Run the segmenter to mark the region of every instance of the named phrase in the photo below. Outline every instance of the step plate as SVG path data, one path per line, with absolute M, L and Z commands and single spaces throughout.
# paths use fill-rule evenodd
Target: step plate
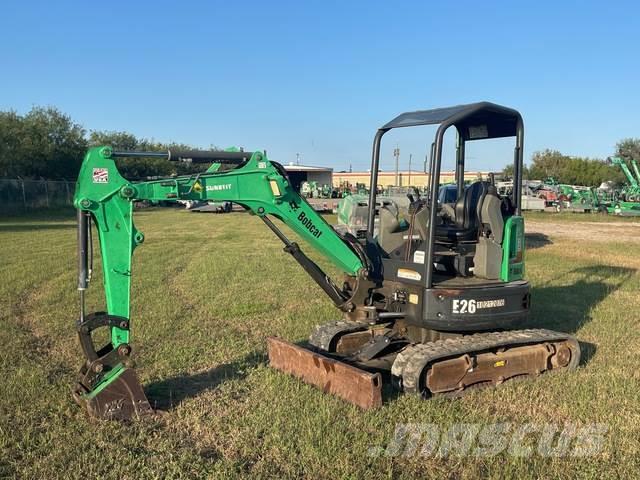
M 339 397 L 364 409 L 376 408 L 382 405 L 382 379 L 380 373 L 371 373 L 290 343 L 276 337 L 268 337 L 267 341 L 269 358 L 271 367 L 299 378 L 306 383 L 313 385 L 325 392 Z

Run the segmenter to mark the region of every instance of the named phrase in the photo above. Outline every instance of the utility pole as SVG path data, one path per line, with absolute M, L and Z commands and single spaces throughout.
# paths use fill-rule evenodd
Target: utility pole
M 395 185 L 399 187 L 399 160 L 400 150 L 398 146 L 397 145 L 393 152 L 393 154 L 395 158 Z
M 409 173 L 408 182 L 408 186 L 411 186 L 411 168 L 412 158 L 412 154 L 410 154 L 409 157 Z
M 300 163 L 300 154 L 298 153 L 296 153 L 296 165 L 299 165 Z

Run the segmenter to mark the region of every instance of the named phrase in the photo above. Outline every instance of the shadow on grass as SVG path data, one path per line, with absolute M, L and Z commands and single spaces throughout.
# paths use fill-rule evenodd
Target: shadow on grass
M 563 274 L 580 277 L 572 285 L 550 286 L 541 286 L 532 289 L 532 310 L 530 320 L 521 328 L 545 328 L 574 334 L 584 325 L 593 319 L 590 314 L 592 309 L 620 287 L 635 273 L 637 269 L 606 265 L 598 265 L 577 268 Z M 251 369 L 268 362 L 267 354 L 258 352 L 253 352 L 243 358 L 229 363 L 223 364 L 207 371 L 189 375 L 180 375 L 148 384 L 145 389 L 153 407 L 163 410 L 170 410 L 180 404 L 183 400 L 213 389 L 226 382 L 245 378 Z M 392 388 L 388 372 L 383 374 L 383 399 L 385 403 L 397 399 L 401 394 Z M 597 345 L 580 341 L 582 353 L 581 365 L 588 363 L 595 353 Z M 300 346 L 307 347 L 306 342 L 299 342 Z
M 203 372 L 175 376 L 146 385 L 145 390 L 151 404 L 155 408 L 166 411 L 175 408 L 184 400 L 198 395 L 203 392 L 211 390 L 227 381 L 237 380 L 246 377 L 251 369 L 267 361 L 267 357 L 264 353 L 254 352 L 239 360 L 223 364 Z
M 553 243 L 546 234 L 540 233 L 526 233 L 525 238 L 526 250 L 536 249 L 537 248 L 541 248 L 545 246 Z
M 26 222 L 42 220 L 47 221 L 66 220 L 75 219 L 76 212 L 75 208 L 68 206 L 69 207 L 47 208 L 37 208 L 26 210 L 27 211 L 21 209 L 4 211 L 0 212 L 0 221 L 26 221 Z
M 59 224 L 53 223 L 31 224 L 26 223 L 24 224 L 16 224 L 0 225 L 0 233 L 11 233 L 24 232 L 46 230 L 58 230 L 75 229 L 77 225 L 71 224 Z
M 531 288 L 532 304 L 531 316 L 525 327 L 536 328 L 545 328 L 574 334 L 579 331 L 581 327 L 592 320 L 590 311 L 609 295 L 618 289 L 635 273 L 637 269 L 608 265 L 594 265 L 596 266 L 580 267 L 565 273 L 565 275 L 579 275 L 579 279 L 571 285 L 543 286 Z M 586 342 L 580 342 L 582 351 L 581 364 L 586 364 L 596 352 L 596 345 Z

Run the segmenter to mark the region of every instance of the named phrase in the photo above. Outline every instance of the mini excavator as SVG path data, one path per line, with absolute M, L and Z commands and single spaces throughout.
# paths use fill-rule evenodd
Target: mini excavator
M 403 113 L 377 130 L 373 144 L 367 233 L 361 238 L 338 233 L 294 190 L 283 167 L 259 151 L 176 151 L 157 152 L 115 151 L 108 146 L 90 148 L 81 166 L 74 201 L 77 209 L 80 313 L 76 328 L 85 360 L 73 391 L 74 399 L 96 418 L 130 420 L 154 413 L 133 368 L 130 340 L 130 290 L 133 251 L 144 243 L 144 235 L 133 226 L 134 201 L 209 201 L 237 203 L 256 216 L 283 242 L 285 249 L 342 313 L 340 320 L 314 328 L 306 345 L 293 344 L 276 337 L 266 338 L 270 365 L 365 409 L 382 405 L 382 385 L 388 383 L 398 390 L 426 398 L 441 395 L 458 395 L 473 387 L 498 385 L 513 378 L 535 376 L 547 371 L 575 369 L 580 360 L 580 344 L 570 335 L 550 330 L 524 328 L 530 308 L 530 288 L 524 277 L 524 222 L 520 212 L 524 130 L 521 115 L 515 110 L 487 102 L 466 105 Z M 430 149 L 428 194 L 412 201 L 407 218 L 399 218 L 398 210 L 375 206 L 381 139 L 391 129 L 437 124 L 437 131 Z M 514 137 L 514 188 L 510 195 L 500 197 L 492 179 L 465 184 L 465 145 L 470 141 Z M 158 157 L 176 161 L 211 164 L 203 173 L 131 183 L 120 175 L 114 160 L 121 157 Z M 452 126 L 456 133 L 456 196 L 450 203 L 438 203 L 444 134 Z M 98 233 L 107 311 L 86 313 L 84 295 L 90 280 L 93 259 L 92 224 Z M 345 274 L 339 282 L 332 279 L 278 228 L 277 218 Z M 95 346 L 96 331 L 107 329 L 109 341 L 103 346 Z M 374 237 L 374 218 L 379 220 Z

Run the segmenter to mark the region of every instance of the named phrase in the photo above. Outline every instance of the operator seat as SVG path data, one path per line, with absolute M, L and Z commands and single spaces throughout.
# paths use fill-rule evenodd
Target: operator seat
M 379 209 L 379 216 L 380 220 L 377 240 L 382 250 L 388 254 L 394 253 L 395 256 L 403 256 L 407 251 L 407 247 L 411 253 L 416 243 L 419 244 L 428 238 L 429 208 L 425 205 L 418 206 L 416 212 L 412 214 L 410 224 L 405 220 L 400 221 L 398 217 L 398 209 L 391 209 L 384 206 Z M 404 250 L 400 253 L 398 249 Z M 411 238 L 408 237 L 411 232 Z
M 389 253 L 401 247 L 404 243 L 404 237 L 406 234 L 399 221 L 398 216 L 398 210 L 390 208 L 387 206 L 381 206 L 379 209 L 379 227 L 377 240 L 379 244 L 385 252 Z
M 480 233 L 474 256 L 474 274 L 480 278 L 495 279 L 500 279 L 503 252 L 502 246 L 504 229 L 504 220 L 501 207 L 503 203 L 498 194 L 495 186 L 490 185 L 485 194 L 482 202 L 479 206 L 480 226 Z
M 464 192 L 461 198 L 458 199 L 453 209 L 455 217 L 451 219 L 451 223 L 440 225 L 436 227 L 435 234 L 435 240 L 446 243 L 455 243 L 467 241 L 473 241 L 477 239 L 480 226 L 480 222 L 479 217 L 481 213 L 479 210 L 489 187 L 489 182 L 478 181 L 471 184 Z
M 504 229 L 504 215 L 502 210 L 503 202 L 499 196 L 495 186 L 489 184 L 483 200 L 480 206 L 479 215 L 480 213 L 481 235 L 491 239 L 500 244 L 502 241 Z

